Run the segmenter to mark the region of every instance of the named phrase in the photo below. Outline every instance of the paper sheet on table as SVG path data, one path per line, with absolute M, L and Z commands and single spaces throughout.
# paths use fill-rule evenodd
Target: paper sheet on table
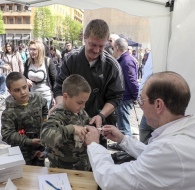
M 4 187 L 0 188 L 0 190 L 17 190 L 17 188 L 11 180 L 10 178 L 9 178 L 5 186 L 5 189 Z
M 62 190 L 72 190 L 71 186 L 70 185 L 70 181 L 69 183 L 68 177 L 66 173 L 60 173 L 58 174 L 53 174 L 43 175 L 39 176 L 39 189 L 42 190 L 54 190 L 53 186 L 52 188 L 49 184 L 47 184 L 45 180 L 49 181 L 51 183 L 56 187 Z

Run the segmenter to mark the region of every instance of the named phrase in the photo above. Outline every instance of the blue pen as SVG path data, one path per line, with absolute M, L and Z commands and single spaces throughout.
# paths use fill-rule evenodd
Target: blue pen
M 61 189 L 56 187 L 50 182 L 46 180 L 45 180 L 47 184 L 54 188 L 56 190 L 61 190 Z

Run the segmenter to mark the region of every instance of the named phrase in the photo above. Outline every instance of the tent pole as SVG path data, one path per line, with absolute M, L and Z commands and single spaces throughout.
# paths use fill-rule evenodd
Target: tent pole
M 145 2 L 159 4 L 165 6 L 165 3 L 154 1 L 156 0 L 138 0 L 141 1 L 145 1 Z

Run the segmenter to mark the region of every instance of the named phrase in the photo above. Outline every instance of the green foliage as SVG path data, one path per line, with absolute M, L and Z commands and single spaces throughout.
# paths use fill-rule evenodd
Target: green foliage
M 64 18 L 62 16 L 58 15 L 54 17 L 55 23 L 54 21 L 55 25 L 54 23 L 55 33 L 55 37 L 58 38 L 63 38 L 63 22 Z
M 38 37 L 45 38 L 47 37 L 50 38 L 54 36 L 54 19 L 52 14 L 49 8 L 47 7 L 40 7 L 36 9 L 34 23 L 34 28 L 33 32 L 34 36 L 38 38 Z
M 81 37 L 82 29 L 82 24 L 79 22 L 72 19 L 71 18 L 70 16 L 66 16 L 65 18 L 59 15 L 55 15 L 53 16 L 49 8 L 45 7 L 41 7 L 36 10 L 35 15 L 34 24 L 34 28 L 33 33 L 35 37 L 48 38 L 55 37 L 58 39 L 62 39 L 69 40 L 74 44 L 76 45 L 80 42 L 78 41 L 82 41 Z
M 64 36 L 66 40 L 72 40 L 70 41 L 74 44 L 75 41 L 79 41 L 80 39 L 80 35 L 82 31 L 82 27 L 83 28 L 81 23 L 77 21 L 71 19 L 71 17 L 67 16 L 66 16 L 63 25 L 64 23 Z
M 2 12 L 0 10 L 0 34 L 5 34 L 4 22 L 3 19 Z

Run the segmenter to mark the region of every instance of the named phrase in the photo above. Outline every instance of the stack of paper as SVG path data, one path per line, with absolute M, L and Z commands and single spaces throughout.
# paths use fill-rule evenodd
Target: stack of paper
M 8 149 L 8 148 L 12 147 L 10 145 L 0 144 L 0 155 L 5 154 L 9 152 Z
M 66 173 L 60 173 L 56 174 L 52 174 L 44 175 L 39 176 L 39 189 L 42 190 L 53 190 L 57 189 L 62 190 L 72 190 L 72 189 L 70 185 L 70 181 L 69 183 L 68 177 Z M 48 182 L 51 184 L 53 184 L 51 185 L 49 185 Z M 54 186 L 53 188 L 52 185 Z

